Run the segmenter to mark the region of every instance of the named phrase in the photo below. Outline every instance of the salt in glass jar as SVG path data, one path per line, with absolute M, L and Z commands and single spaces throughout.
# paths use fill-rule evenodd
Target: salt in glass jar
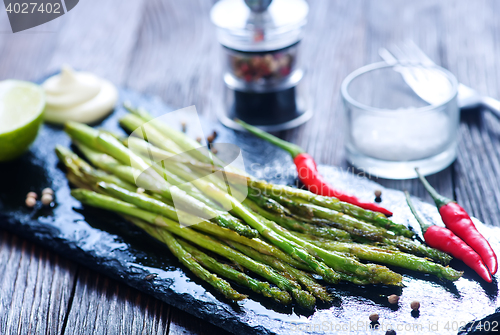
M 457 141 L 457 133 L 459 125 L 459 109 L 457 105 L 457 80 L 450 72 L 440 67 L 424 68 L 411 67 L 403 69 L 401 64 L 391 65 L 384 63 L 376 63 L 361 68 L 348 75 L 341 85 L 341 92 L 346 113 L 346 150 L 347 160 L 357 168 L 375 176 L 391 179 L 416 178 L 415 166 L 425 175 L 435 173 L 449 166 L 456 159 Z M 432 105 L 419 97 L 403 78 L 403 70 L 409 76 L 413 70 L 413 75 L 432 75 L 432 85 L 419 85 L 418 89 L 423 90 L 420 95 L 425 97 L 431 94 L 435 101 Z

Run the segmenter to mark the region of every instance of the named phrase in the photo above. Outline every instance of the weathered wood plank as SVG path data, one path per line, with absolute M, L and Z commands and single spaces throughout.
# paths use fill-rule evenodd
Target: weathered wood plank
M 46 71 L 51 72 L 59 70 L 61 65 L 68 64 L 77 69 L 87 70 L 104 77 L 119 85 L 123 84 L 128 71 L 129 61 L 135 47 L 138 29 L 141 24 L 144 1 L 131 1 L 109 0 L 107 1 L 80 1 L 74 9 L 60 18 L 62 25 L 56 42 L 53 46 L 54 54 Z
M 0 19 L 0 54 L 2 57 L 2 62 L 0 62 L 0 80 L 9 79 L 36 80 L 41 76 L 46 75 L 47 67 L 51 58 L 54 53 L 54 47 L 56 43 L 58 35 L 58 30 L 61 24 L 59 20 L 55 20 L 30 30 L 14 34 L 11 32 L 5 12 L 5 17 Z
M 75 278 L 76 265 L 38 246 L 20 239 L 16 236 L 6 232 L 0 231 L 0 290 L 0 334 L 29 334 L 33 333 L 60 334 L 62 329 Z
M 127 82 L 127 86 L 142 92 L 159 95 L 164 101 L 172 106 L 180 108 L 192 105 L 196 105 L 198 112 L 207 115 L 215 115 L 216 108 L 220 108 L 222 101 L 222 81 L 221 72 L 222 64 L 221 47 L 216 41 L 215 30 L 209 19 L 209 11 L 213 2 L 198 0 L 189 1 L 181 3 L 174 1 L 151 0 L 146 2 L 141 28 L 134 53 L 129 64 Z
M 474 3 L 462 2 L 458 5 L 448 6 L 449 11 L 443 12 L 443 50 L 447 50 L 443 56 L 442 63 L 454 73 L 461 82 L 474 88 L 482 93 L 498 98 L 498 76 L 500 69 L 497 63 L 500 45 L 498 38 L 499 23 L 494 14 L 498 7 L 498 3 L 494 1 L 482 0 Z M 458 160 L 455 164 L 455 184 L 454 190 L 457 200 L 472 214 L 489 224 L 500 225 L 500 195 L 498 183 L 500 154 L 498 148 L 500 144 L 498 119 L 487 112 L 479 113 L 463 114 L 463 121 L 460 127 Z
M 152 297 L 85 268 L 80 266 L 73 299 L 64 334 L 167 334 L 169 306 Z

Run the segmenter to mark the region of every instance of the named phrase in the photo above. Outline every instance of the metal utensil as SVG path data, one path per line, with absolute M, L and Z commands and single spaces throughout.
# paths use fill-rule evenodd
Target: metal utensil
M 391 48 L 392 52 L 385 48 L 379 49 L 379 54 L 383 60 L 390 64 L 402 64 L 396 68 L 401 74 L 405 81 L 419 97 L 431 104 L 435 103 L 442 100 L 441 96 L 443 91 L 440 87 L 442 80 L 433 69 L 436 65 L 413 41 L 409 40 L 400 47 L 396 46 Z M 461 109 L 472 109 L 481 106 L 486 108 L 500 118 L 500 101 L 490 97 L 480 95 L 477 91 L 465 85 L 459 83 L 458 90 L 458 104 Z

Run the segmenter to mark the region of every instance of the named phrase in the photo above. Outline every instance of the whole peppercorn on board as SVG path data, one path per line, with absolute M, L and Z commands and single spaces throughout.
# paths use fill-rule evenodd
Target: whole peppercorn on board
M 318 304 L 313 313 L 294 306 L 282 306 L 235 285 L 250 298 L 237 303 L 231 303 L 187 270 L 163 245 L 115 214 L 82 205 L 70 195 L 70 187 L 65 172 L 54 151 L 55 145 L 70 146 L 70 139 L 61 128 L 44 125 L 34 145 L 20 160 L 0 165 L 0 171 L 4 177 L 0 193 L 0 227 L 55 251 L 66 257 L 116 279 L 181 309 L 230 331 L 243 334 L 284 334 L 305 333 L 310 334 L 352 332 L 360 334 L 386 333 L 383 327 L 402 330 L 397 333 L 417 333 L 456 334 L 467 322 L 493 314 L 498 303 L 498 274 L 491 285 L 481 281 L 476 274 L 456 260 L 450 264 L 458 270 L 465 270 L 464 276 L 455 282 L 440 281 L 437 277 L 392 267 L 397 272 L 403 274 L 403 287 L 376 285 L 357 285 L 346 283 L 332 285 L 321 282 L 335 298 L 330 305 Z M 233 143 L 241 148 L 247 171 L 259 178 L 281 184 L 296 184 L 296 172 L 292 161 L 287 153 L 249 134 L 229 130 L 214 122 L 203 120 L 202 124 L 205 136 L 217 132 L 216 143 Z M 331 184 L 366 201 L 373 201 L 374 190 L 382 190 L 382 205 L 394 212 L 393 221 L 414 227 L 419 232 L 418 226 L 406 204 L 403 192 L 384 188 L 367 178 L 353 175 L 336 167 L 320 166 L 319 170 Z M 101 123 L 94 126 L 125 134 L 118 124 L 118 119 L 125 114 L 121 102 L 130 101 L 133 105 L 145 107 L 157 116 L 172 110 L 159 100 L 122 89 L 120 93 L 120 104 L 116 111 Z M 25 206 L 25 198 L 29 191 L 39 191 L 50 186 L 54 191 L 55 207 L 42 207 L 39 202 L 33 209 Z M 489 240 L 495 251 L 500 250 L 500 229 L 474 220 L 478 228 Z M 439 214 L 434 205 L 414 200 L 417 209 L 425 219 L 440 222 Z M 381 331 L 371 331 L 369 316 L 374 313 L 378 314 Z M 181 130 L 181 122 L 186 122 L 187 133 L 194 139 L 201 134 L 191 134 L 190 120 L 179 120 L 174 126 Z M 420 301 L 419 316 L 412 314 L 410 304 L 414 301 Z M 398 305 L 389 304 L 387 297 L 393 294 L 400 296 Z

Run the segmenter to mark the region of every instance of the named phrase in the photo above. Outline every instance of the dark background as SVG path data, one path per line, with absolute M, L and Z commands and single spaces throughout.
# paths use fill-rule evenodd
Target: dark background
M 192 0 L 83 0 L 68 14 L 39 27 L 13 34 L 4 9 L 0 7 L 0 80 L 11 78 L 36 80 L 57 70 L 66 63 L 76 68 L 91 71 L 120 85 L 145 93 L 158 95 L 171 106 L 179 108 L 194 104 L 201 114 L 213 119 L 222 101 L 222 57 L 208 13 L 214 1 Z M 434 60 L 454 73 L 460 81 L 498 99 L 500 46 L 500 2 L 494 0 L 422 1 L 377 0 L 310 0 L 310 13 L 306 36 L 301 46 L 302 59 L 307 70 L 307 80 L 314 102 L 315 116 L 306 125 L 279 135 L 301 145 L 321 163 L 346 167 L 343 148 L 342 109 L 339 94 L 340 83 L 347 74 L 360 66 L 379 60 L 378 48 L 411 38 Z M 187 314 L 56 255 L 8 233 L 0 231 L 0 328 L 21 334 L 32 333 L 68 334 L 137 333 L 153 334 L 180 333 L 209 334 L 222 331 Z M 485 112 L 466 116 L 461 122 L 458 160 L 454 165 L 429 179 L 444 195 L 457 199 L 470 213 L 489 224 L 500 226 L 500 185 L 497 177 L 500 171 L 500 122 L 494 116 Z M 400 181 L 378 180 L 386 186 L 409 190 L 414 194 L 430 200 L 416 180 Z

